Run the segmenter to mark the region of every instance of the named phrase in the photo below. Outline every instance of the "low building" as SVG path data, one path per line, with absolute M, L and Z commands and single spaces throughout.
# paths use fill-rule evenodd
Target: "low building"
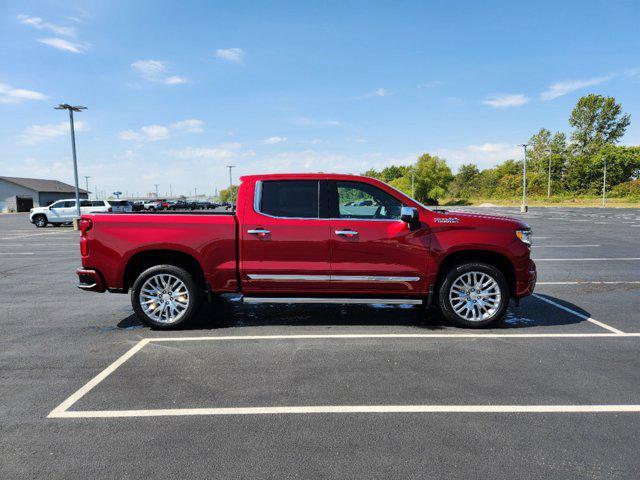
M 25 178 L 0 176 L 0 212 L 28 212 L 31 208 L 41 206 L 47 206 L 60 199 L 75 198 L 75 187 L 56 180 Z M 80 189 L 80 198 L 88 198 L 88 193 L 85 189 Z

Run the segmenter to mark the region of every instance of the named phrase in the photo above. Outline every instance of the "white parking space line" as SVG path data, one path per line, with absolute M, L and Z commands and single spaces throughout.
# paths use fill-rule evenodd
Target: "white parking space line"
M 137 417 L 214 415 L 268 415 L 301 414 L 378 413 L 609 413 L 640 412 L 640 405 L 632 404 L 630 405 L 346 405 L 324 406 L 289 406 L 267 407 L 223 408 L 192 408 L 133 410 L 67 411 L 49 415 L 48 418 L 114 418 Z
M 64 412 L 113 372 L 147 344 L 150 340 L 144 339 L 137 343 L 129 350 L 110 365 L 64 401 L 60 405 L 50 412 L 49 417 L 52 418 Z
M 534 258 L 534 262 L 547 261 L 556 261 L 560 262 L 573 261 L 636 261 L 640 260 L 640 257 L 604 257 L 600 258 Z
M 550 281 L 552 282 L 537 282 L 536 284 L 537 286 L 542 285 L 592 285 L 590 284 L 599 285 L 606 285 L 629 284 L 640 284 L 640 281 L 560 281 L 556 282 Z
M 640 333 L 623 333 L 619 334 L 606 333 L 596 334 L 413 334 L 347 334 L 271 335 L 148 338 L 140 341 L 105 369 L 74 393 L 48 414 L 47 418 L 107 418 L 164 416 L 287 414 L 323 413 L 607 413 L 640 412 L 640 405 L 633 404 L 627 405 L 355 405 L 309 406 L 248 407 L 232 408 L 188 408 L 166 409 L 75 411 L 67 410 L 150 342 L 272 340 L 279 339 L 376 338 L 500 338 L 508 337 L 517 338 L 594 338 L 614 338 L 640 337 Z
M 0 252 L 0 255 L 12 255 L 10 256 L 17 255 L 34 255 L 34 252 Z
M 563 310 L 573 314 L 574 315 L 607 330 L 608 330 L 618 335 L 624 335 L 624 332 L 608 325 L 593 318 L 571 309 L 551 300 L 548 299 L 538 294 L 533 293 L 532 296 L 552 305 Z
M 69 233 L 61 232 L 53 232 L 49 233 L 42 233 L 28 234 L 14 235 L 7 237 L 0 237 L 0 240 L 14 240 L 20 238 L 32 237 L 39 236 L 48 236 L 67 235 L 67 236 L 78 232 L 67 232 Z
M 78 243 L 76 240 L 75 242 L 59 243 L 26 243 L 28 242 L 22 243 L 13 243 L 15 244 L 7 243 L 0 243 L 0 247 L 21 247 L 44 246 L 57 246 L 55 247 L 61 246 L 78 247 Z
M 533 245 L 534 248 L 578 248 L 595 247 L 599 247 L 602 245 L 592 244 L 577 244 L 573 245 Z

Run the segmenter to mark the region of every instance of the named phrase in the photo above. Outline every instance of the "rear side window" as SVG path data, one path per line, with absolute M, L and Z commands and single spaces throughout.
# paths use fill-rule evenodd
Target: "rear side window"
M 65 201 L 64 204 L 64 208 L 69 208 L 74 207 L 76 206 L 75 201 Z
M 112 206 L 117 206 L 119 207 L 126 206 L 130 205 L 128 201 L 121 200 L 117 200 L 115 201 L 109 201 L 109 204 Z
M 97 207 L 103 207 L 104 205 L 104 201 L 96 200 L 92 201 L 91 202 L 92 206 Z
M 260 212 L 269 215 L 277 217 L 298 218 L 319 218 L 319 182 L 315 180 L 292 180 L 288 181 L 268 181 L 262 182 L 262 186 L 259 207 Z

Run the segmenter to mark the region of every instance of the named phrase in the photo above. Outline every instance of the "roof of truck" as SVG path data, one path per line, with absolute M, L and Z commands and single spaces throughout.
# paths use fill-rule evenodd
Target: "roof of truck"
M 240 177 L 240 181 L 261 180 L 276 180 L 299 179 L 341 179 L 345 180 L 363 178 L 371 178 L 360 175 L 347 174 L 327 173 L 317 172 L 319 173 L 288 173 L 266 174 L 245 175 Z

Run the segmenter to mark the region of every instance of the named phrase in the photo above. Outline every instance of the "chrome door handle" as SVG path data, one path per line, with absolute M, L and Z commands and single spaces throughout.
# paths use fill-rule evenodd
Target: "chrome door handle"
M 263 229 L 251 229 L 247 230 L 247 233 L 250 234 L 261 236 L 265 236 L 269 234 L 270 232 L 269 230 Z
M 353 230 L 337 230 L 336 229 L 335 234 L 339 235 L 346 236 L 350 237 L 358 235 L 358 232 Z

